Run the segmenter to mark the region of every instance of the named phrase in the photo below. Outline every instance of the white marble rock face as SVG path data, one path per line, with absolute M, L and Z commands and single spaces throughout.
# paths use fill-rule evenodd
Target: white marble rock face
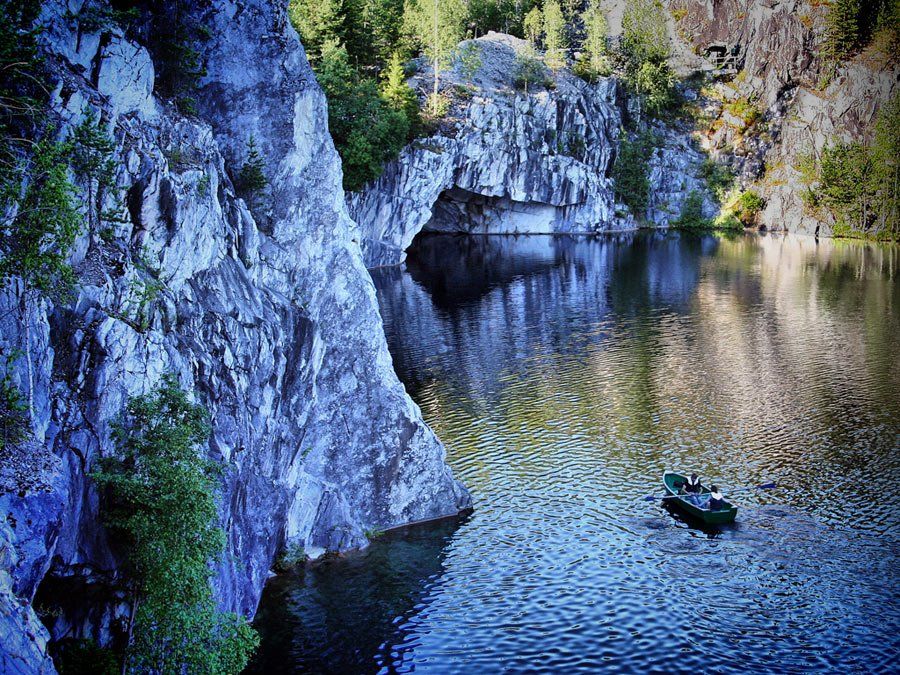
M 226 465 L 219 520 L 227 533 L 227 552 L 217 564 L 214 585 L 220 606 L 252 615 L 274 559 L 284 545 L 297 545 L 309 552 L 338 551 L 367 546 L 365 531 L 455 514 L 472 502 L 444 461 L 444 449 L 393 372 L 374 292 L 344 201 L 340 163 L 327 129 L 324 98 L 286 15 L 286 3 L 270 0 L 214 1 L 197 10 L 213 36 L 204 46 L 209 69 L 197 93 L 198 116 L 183 116 L 153 94 L 154 64 L 147 51 L 111 25 L 100 35 L 79 35 L 70 16 L 81 2 L 49 0 L 43 6 L 43 46 L 57 83 L 51 105 L 66 129 L 81 121 L 87 107 L 96 111 L 116 143 L 116 179 L 121 191 L 102 206 L 122 214 L 107 233 L 83 231 L 71 257 L 79 282 L 74 303 L 58 306 L 47 300 L 32 301 L 25 316 L 16 310 L 20 297 L 15 283 L 0 294 L 0 341 L 4 347 L 22 343 L 26 322 L 30 329 L 36 437 L 0 473 L 0 512 L 10 527 L 0 559 L 0 603 L 12 609 L 0 613 L 3 672 L 40 672 L 51 669 L 45 650 L 48 635 L 30 606 L 43 579 L 104 587 L 120 564 L 100 521 L 97 492 L 86 475 L 98 458 L 116 451 L 109 431 L 129 397 L 152 390 L 170 372 L 212 413 L 210 456 Z M 251 133 L 265 157 L 268 189 L 250 206 L 235 194 L 232 180 L 243 162 Z M 122 601 L 110 590 L 104 608 L 63 616 L 56 624 L 72 636 L 107 637 L 111 621 L 122 612 Z M 154 300 L 142 303 L 137 289 L 152 276 L 162 287 Z M 16 363 L 14 381 L 25 390 L 28 372 L 24 357 Z

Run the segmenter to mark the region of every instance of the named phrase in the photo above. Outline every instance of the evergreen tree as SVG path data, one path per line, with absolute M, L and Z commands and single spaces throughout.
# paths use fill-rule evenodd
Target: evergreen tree
M 525 37 L 533 48 L 537 48 L 543 31 L 543 16 L 539 7 L 535 6 L 524 16 L 524 27 Z
M 631 140 L 623 135 L 620 141 L 619 150 L 613 169 L 613 175 L 616 197 L 629 206 L 633 214 L 639 217 L 643 215 L 649 202 L 649 188 L 648 163 L 652 155 L 657 142 L 652 133 L 645 132 Z
M 289 0 L 288 11 L 291 22 L 299 34 L 304 47 L 311 61 L 315 61 L 320 57 L 322 46 L 326 41 L 333 40 L 344 42 L 346 38 L 342 0 Z
M 671 51 L 668 37 L 666 11 L 659 0 L 628 0 L 623 17 L 623 28 L 622 41 L 627 63 L 627 68 L 630 73 L 636 73 L 644 62 L 658 64 L 668 59 Z
M 562 68 L 566 62 L 567 37 L 565 20 L 558 0 L 546 0 L 544 4 L 543 21 L 544 36 L 546 52 L 546 60 L 549 66 L 555 69 Z
M 587 68 L 592 77 L 603 76 L 609 74 L 610 68 L 607 46 L 608 22 L 599 5 L 599 0 L 591 0 L 586 10 L 581 16 L 585 31 L 585 36 L 583 47 Z
M 397 58 L 392 79 L 398 87 L 386 87 L 391 93 L 391 100 L 383 96 L 374 80 L 359 77 L 349 62 L 346 48 L 333 41 L 323 44 L 321 59 L 317 66 L 317 77 L 329 100 L 328 113 L 330 132 L 343 162 L 344 188 L 352 191 L 380 175 L 385 162 L 397 155 L 409 137 L 410 121 L 405 112 L 394 107 L 395 102 L 410 106 L 409 94 L 403 93 L 398 83 L 402 81 L 402 67 Z
M 437 114 L 439 103 L 439 80 L 441 69 L 449 65 L 457 45 L 463 37 L 465 24 L 467 17 L 467 8 L 462 0 L 412 0 L 406 7 L 404 19 L 411 32 L 415 36 L 432 65 L 433 75 L 432 114 Z
M 240 171 L 238 178 L 239 189 L 252 201 L 258 193 L 265 188 L 268 183 L 264 173 L 265 163 L 256 145 L 255 138 L 251 135 L 247 144 L 247 158 Z
M 826 27 L 824 51 L 827 57 L 835 66 L 854 52 L 860 41 L 860 24 L 861 0 L 833 0 L 829 3 L 826 18 Z
M 83 121 L 72 131 L 71 142 L 70 165 L 75 176 L 87 192 L 87 207 L 89 227 L 99 226 L 105 191 L 114 185 L 115 175 L 115 164 L 112 156 L 115 149 L 115 145 L 102 126 L 93 109 L 87 108 Z
M 407 83 L 402 61 L 399 54 L 395 52 L 391 58 L 383 74 L 382 97 L 393 110 L 404 113 L 409 123 L 410 129 L 409 134 L 411 138 L 419 126 L 419 117 L 418 100 L 415 92 Z

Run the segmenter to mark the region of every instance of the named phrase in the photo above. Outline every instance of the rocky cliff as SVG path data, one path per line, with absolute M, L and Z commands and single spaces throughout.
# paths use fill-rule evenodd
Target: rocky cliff
M 13 283 L 1 294 L 0 335 L 4 349 L 29 341 L 28 355 L 16 361 L 13 382 L 33 395 L 35 437 L 32 443 L 4 450 L 0 507 L 5 520 L 0 576 L 0 629 L 3 672 L 34 672 L 53 669 L 46 657 L 47 633 L 34 614 L 32 602 L 56 638 L 89 636 L 109 640 L 124 610 L 117 595 L 119 553 L 111 543 L 98 515 L 98 494 L 87 475 L 99 457 L 115 452 L 110 429 L 129 397 L 151 391 L 165 373 L 173 373 L 211 413 L 210 457 L 225 464 L 220 518 L 228 539 L 227 553 L 217 565 L 214 585 L 221 606 L 252 615 L 275 555 L 288 543 L 314 554 L 366 546 L 365 531 L 458 513 L 470 505 L 469 496 L 444 463 L 444 450 L 393 373 L 374 294 L 342 193 L 340 164 L 327 130 L 324 100 L 281 2 L 215 0 L 192 9 L 211 36 L 203 48 L 207 70 L 197 93 L 198 115 L 184 116 L 154 94 L 155 64 L 144 46 L 113 22 L 78 20 L 107 6 L 93 2 L 46 0 L 41 16 L 43 49 L 55 83 L 50 107 L 63 136 L 93 110 L 115 142 L 114 163 L 118 191 L 102 207 L 121 216 L 102 229 L 84 226 L 71 258 L 78 280 L 75 300 L 66 304 L 38 298 L 23 305 L 21 284 Z M 249 207 L 233 186 L 251 135 L 263 152 L 268 187 Z
M 532 84 L 529 92 L 515 87 L 516 55 L 526 50 L 526 42 L 508 35 L 489 32 L 485 37 L 461 43 L 460 49 L 476 49 L 482 63 L 475 73 L 463 74 L 459 63 L 442 76 L 442 91 L 454 103 L 437 133 L 408 145 L 377 180 L 348 198 L 351 216 L 358 223 L 366 263 L 371 266 L 397 264 L 419 230 L 485 233 L 539 233 L 598 232 L 637 227 L 625 206 L 616 204 L 611 175 L 623 120 L 628 114 L 623 88 L 614 77 L 590 84 L 565 69 L 546 72 L 547 84 Z M 650 160 L 651 197 L 647 220 L 661 226 L 680 213 L 683 202 L 693 189 L 705 192 L 705 185 L 696 178 L 704 157 L 684 133 L 659 125 L 658 131 L 663 141 Z M 426 65 L 411 83 L 426 92 L 431 72 Z
M 666 4 L 678 21 L 678 35 L 700 53 L 717 43 L 737 50 L 740 73 L 718 87 L 717 97 L 723 105 L 716 106 L 713 122 L 703 137 L 704 147 L 720 160 L 731 164 L 745 187 L 752 186 L 768 201 L 760 222 L 769 229 L 811 233 L 821 224 L 826 234 L 829 227 L 805 209 L 799 195 L 803 188 L 798 168 L 802 155 L 818 155 L 827 144 L 870 139 L 879 108 L 900 91 L 900 73 L 897 56 L 877 43 L 839 65 L 832 77 L 820 55 L 828 4 L 804 0 L 670 0 Z M 759 118 L 748 125 L 749 118 L 727 112 L 736 105 Z

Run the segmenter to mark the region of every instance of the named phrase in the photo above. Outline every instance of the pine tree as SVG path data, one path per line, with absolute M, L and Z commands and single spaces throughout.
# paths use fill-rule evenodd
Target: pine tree
M 463 0 L 419 0 L 406 5 L 404 22 L 423 48 L 424 53 L 432 64 L 434 77 L 432 101 L 432 114 L 437 115 L 439 104 L 439 80 L 441 69 L 448 66 L 458 43 L 463 37 L 467 11 Z
M 265 164 L 263 159 L 258 150 L 254 137 L 251 135 L 248 141 L 247 148 L 247 158 L 240 171 L 238 179 L 239 189 L 252 200 L 268 183 L 264 173 Z
M 861 0 L 831 0 L 826 17 L 826 32 L 824 48 L 824 53 L 831 63 L 836 66 L 839 62 L 852 54 L 859 44 L 860 36 L 860 22 Z
M 392 109 L 403 113 L 409 122 L 411 134 L 416 132 L 419 122 L 418 100 L 415 92 L 407 83 L 402 60 L 396 51 L 392 56 L 384 73 L 384 78 L 381 91 L 384 99 Z
M 327 41 L 334 39 L 345 44 L 347 37 L 346 33 L 344 8 L 341 0 L 290 0 L 288 8 L 289 17 L 294 27 L 298 32 L 304 47 L 311 60 L 316 60 L 320 57 L 323 44 Z
M 526 38 L 532 47 L 536 48 L 540 40 L 543 30 L 543 16 L 539 7 L 535 6 L 525 16 L 523 24 Z
M 545 37 L 546 59 L 551 68 L 557 69 L 565 66 L 567 44 L 565 20 L 559 2 L 555 0 L 546 0 L 543 15 L 544 22 L 543 26 Z
M 605 16 L 599 5 L 599 0 L 591 0 L 587 9 L 581 16 L 585 30 L 585 38 L 583 46 L 587 61 L 587 65 L 592 76 L 604 75 L 608 73 L 610 69 L 607 51 L 607 44 L 608 24 Z
M 635 73 L 645 61 L 658 64 L 668 59 L 671 51 L 667 29 L 666 11 L 659 0 L 627 0 L 626 8 L 623 17 L 623 50 L 626 56 L 628 73 Z

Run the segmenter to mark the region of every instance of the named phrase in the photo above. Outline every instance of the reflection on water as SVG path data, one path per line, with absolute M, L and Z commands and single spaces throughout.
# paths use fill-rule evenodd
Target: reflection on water
M 900 606 L 894 587 L 900 579 L 900 488 L 900 305 L 898 249 L 780 237 L 724 238 L 641 233 L 600 239 L 430 236 L 419 241 L 405 268 L 374 273 L 394 367 L 447 447 L 450 464 L 473 492 L 477 512 L 455 531 L 426 527 L 377 542 L 369 553 L 279 580 L 268 588 L 259 620 L 268 670 L 350 672 L 472 672 L 606 670 L 615 672 L 709 670 L 720 672 L 890 671 L 898 666 Z M 694 530 L 642 496 L 658 491 L 663 469 L 693 469 L 726 487 L 740 507 L 737 525 L 710 532 Z M 774 493 L 735 490 L 771 479 L 780 485 Z

